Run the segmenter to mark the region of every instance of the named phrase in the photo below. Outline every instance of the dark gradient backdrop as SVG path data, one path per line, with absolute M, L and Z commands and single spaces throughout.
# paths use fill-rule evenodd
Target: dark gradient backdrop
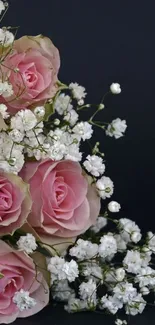
M 124 217 L 134 219 L 146 230 L 155 230 L 154 204 L 155 190 L 155 151 L 154 147 L 155 139 L 155 23 L 154 15 L 155 9 L 155 0 L 125 0 L 94 0 L 10 0 L 10 8 L 3 24 L 15 26 L 20 26 L 18 37 L 24 34 L 35 35 L 41 33 L 51 38 L 60 51 L 61 59 L 61 67 L 59 77 L 64 82 L 76 81 L 85 86 L 88 92 L 87 101 L 97 103 L 112 82 L 120 82 L 122 89 L 121 95 L 107 98 L 106 103 L 107 108 L 103 113 L 103 119 L 108 122 L 117 117 L 127 120 L 128 129 L 125 137 L 118 140 L 104 137 L 100 130 L 95 133 L 102 139 L 102 148 L 105 153 L 107 162 L 107 169 L 106 174 L 113 179 L 115 186 L 115 193 L 113 198 L 121 203 Z M 69 325 L 73 322 L 88 322 L 93 321 L 101 322 L 105 319 L 97 316 L 84 317 L 63 315 L 64 323 Z M 42 322 L 46 316 L 50 324 L 61 325 L 61 317 L 55 310 L 53 318 L 49 316 L 49 310 L 42 313 Z M 146 315 L 135 324 L 146 323 Z M 39 322 L 39 315 L 29 322 Z

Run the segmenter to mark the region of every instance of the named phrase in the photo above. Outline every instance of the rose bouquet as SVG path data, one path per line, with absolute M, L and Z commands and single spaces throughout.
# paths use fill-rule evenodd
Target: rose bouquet
M 16 40 L 17 28 L 3 27 L 0 30 L 0 237 L 0 323 L 11 323 L 18 317 L 26 317 L 37 313 L 49 303 L 49 292 L 52 300 L 64 302 L 65 308 L 69 313 L 84 310 L 101 310 L 118 315 L 123 307 L 127 315 L 135 315 L 143 311 L 147 302 L 143 297 L 155 291 L 155 271 L 152 257 L 155 251 L 155 235 L 150 231 L 143 239 L 140 229 L 134 222 L 127 218 L 113 219 L 112 215 L 120 210 L 120 204 L 114 201 L 103 204 L 103 214 L 101 210 L 101 200 L 109 199 L 113 193 L 114 185 L 111 179 L 105 175 L 104 155 L 101 151 L 99 142 L 91 142 L 95 128 L 101 128 L 106 135 L 117 139 L 123 136 L 127 126 L 125 121 L 117 118 L 108 124 L 103 122 L 101 113 L 104 108 L 105 95 L 97 105 L 85 104 L 86 90 L 77 83 L 64 84 L 58 80 L 58 75 L 60 64 L 59 52 L 50 39 L 41 35 L 35 36 L 25 36 Z M 112 83 L 107 94 L 119 94 L 121 90 L 119 83 Z M 0 0 L 0 11 L 2 19 L 8 8 L 8 3 Z M 115 324 L 119 325 L 127 324 L 126 320 L 122 320 L 116 316 Z M 88 120 L 82 120 L 82 110 L 87 110 Z M 90 149 L 87 153 L 83 146 L 84 141 Z

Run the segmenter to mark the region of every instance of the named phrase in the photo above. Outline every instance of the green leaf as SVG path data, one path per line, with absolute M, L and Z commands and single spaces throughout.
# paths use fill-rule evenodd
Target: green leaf
M 53 105 L 53 103 L 46 103 L 45 106 L 45 113 L 44 120 L 47 121 L 48 121 L 49 117 L 55 113 Z

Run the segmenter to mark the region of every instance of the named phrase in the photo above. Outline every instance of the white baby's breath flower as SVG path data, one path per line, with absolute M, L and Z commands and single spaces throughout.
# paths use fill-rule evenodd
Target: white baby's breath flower
M 21 291 L 15 292 L 13 299 L 13 303 L 15 303 L 16 304 L 18 308 L 21 312 L 25 310 L 32 309 L 36 304 L 37 303 L 35 299 L 29 296 L 31 294 L 27 291 L 22 290 L 24 289 L 19 290 Z
M 66 146 L 58 141 L 56 142 L 49 148 L 48 153 L 49 158 L 51 158 L 53 160 L 59 160 L 63 159 L 64 156 L 66 152 Z
M 52 285 L 54 281 L 57 281 L 66 280 L 66 276 L 63 270 L 63 265 L 64 267 L 65 262 L 64 258 L 56 256 L 53 257 L 48 259 L 47 257 L 47 268 L 48 270 L 51 274 L 51 283 Z
M 126 312 L 126 314 L 128 314 L 134 316 L 138 314 L 139 313 L 141 314 L 145 308 L 146 304 L 146 301 L 143 299 L 142 294 L 137 294 L 136 298 L 135 296 L 132 302 L 132 300 L 128 302 L 125 308 Z
M 75 297 L 75 293 L 74 290 L 69 287 L 68 282 L 67 280 L 63 280 L 59 281 L 52 285 L 52 295 L 53 299 L 58 300 L 56 301 L 61 301 L 66 302 L 70 299 Z
M 109 177 L 103 176 L 103 177 L 99 179 L 96 183 L 96 185 L 99 195 L 102 199 L 110 198 L 110 197 L 113 193 L 113 191 L 114 185 L 112 181 Z
M 110 87 L 111 92 L 114 94 L 120 94 L 121 92 L 121 88 L 119 83 L 112 83 Z
M 107 219 L 101 216 L 99 216 L 96 221 L 95 225 L 94 225 L 90 228 L 93 232 L 97 233 L 103 228 L 107 225 Z
M 0 0 L 0 16 L 3 10 L 4 11 L 5 10 L 5 6 L 3 1 Z
M 71 104 L 71 100 L 70 96 L 66 95 L 63 93 L 61 93 L 57 98 L 54 103 L 54 108 L 59 115 L 63 115 L 66 112 L 70 111 L 73 107 Z
M 118 251 L 120 251 L 121 252 L 126 250 L 127 246 L 127 244 L 121 236 L 122 235 L 116 234 L 115 233 L 114 238 L 115 238 L 117 243 L 117 247 Z
M 5 28 L 1 28 L 0 31 L 0 44 L 4 46 L 5 47 L 7 47 L 12 44 L 14 40 L 14 36 L 13 33 L 12 33 L 6 29 Z
M 116 285 L 113 290 L 114 296 L 116 298 L 123 303 L 128 303 L 130 301 L 134 300 L 135 296 L 136 298 L 137 293 L 137 289 L 133 287 L 133 284 L 131 283 L 126 282 L 122 282 L 117 284 Z
M 86 310 L 88 309 L 88 305 L 87 301 L 84 301 L 74 297 L 72 297 L 68 300 L 68 304 L 66 305 L 65 305 L 64 309 L 68 312 L 70 313 L 75 312 Z
M 96 298 L 97 300 L 96 293 L 96 282 L 91 279 L 87 282 L 82 282 L 79 287 L 79 294 L 81 299 L 85 301 L 85 300 L 89 302 L 90 303 L 96 304 Z
M 136 282 L 134 283 L 139 283 L 139 286 L 140 288 L 149 286 L 150 289 L 154 289 L 155 285 L 155 270 L 148 266 L 146 267 L 142 267 L 139 271 L 134 280 Z
M 86 139 L 90 139 L 92 136 L 93 131 L 92 126 L 92 125 L 87 122 L 80 122 L 78 123 L 74 126 L 73 131 L 75 134 L 76 135 L 80 136 L 83 140 L 84 142 Z
M 105 164 L 103 163 L 103 159 L 100 157 L 96 155 L 91 155 L 93 156 L 88 155 L 86 158 L 86 159 L 83 164 L 87 171 L 93 175 L 93 176 L 97 177 L 103 174 L 105 170 Z
M 73 260 L 69 261 L 71 262 L 66 262 L 64 258 L 56 256 L 53 257 L 47 260 L 47 268 L 49 272 L 50 270 L 51 276 L 51 283 L 53 283 L 56 279 L 56 281 L 65 280 L 67 279 L 70 282 L 72 282 L 78 277 L 79 273 L 78 267 L 77 263 Z
M 62 268 L 63 272 L 65 273 L 66 277 L 69 282 L 73 282 L 78 276 L 79 275 L 78 264 L 77 265 L 76 261 L 72 260 L 69 262 L 65 262 L 65 263 Z
M 68 112 L 67 113 L 64 117 L 64 120 L 68 122 L 69 122 L 70 125 L 73 126 L 75 125 L 77 121 L 79 116 L 78 116 L 77 112 L 73 109 L 72 109 Z
M 136 224 L 136 223 L 129 219 L 125 218 L 121 218 L 119 221 L 119 227 L 121 236 L 127 243 L 133 241 L 135 243 L 139 242 L 142 236 L 140 230 L 140 229 Z
M 74 143 L 66 147 L 65 158 L 65 159 L 69 160 L 76 161 L 80 162 L 82 158 L 82 152 L 80 152 L 79 144 L 76 144 Z
M 154 253 L 155 253 L 155 233 L 154 235 L 151 231 L 147 233 L 147 244 L 149 249 Z
M 69 254 L 72 256 L 77 257 L 77 259 L 81 261 L 86 259 L 90 259 L 95 256 L 97 255 L 98 251 L 98 245 L 89 241 L 81 239 L 78 239 L 78 240 L 75 246 L 70 249 Z
M 86 95 L 85 88 L 79 85 L 77 84 L 79 83 L 70 83 L 69 88 L 70 89 L 72 90 L 73 97 L 78 101 L 82 100 L 81 99 L 85 98 Z
M 119 203 L 115 201 L 111 201 L 108 205 L 108 210 L 111 212 L 116 213 L 114 212 L 119 212 L 121 207 Z
M 146 287 L 142 287 L 140 290 L 141 293 L 144 297 L 144 295 L 148 295 L 150 292 L 150 290 Z
M 13 89 L 11 84 L 10 84 L 6 81 L 4 81 L 0 80 L 0 95 L 1 95 L 5 98 L 10 97 L 13 93 Z
M 122 119 L 118 118 L 114 120 L 108 125 L 108 127 L 106 131 L 106 135 L 111 136 L 109 137 L 113 137 L 113 136 L 117 139 L 123 136 L 125 134 L 123 134 L 126 130 L 127 127 L 126 122 L 125 120 L 120 120 Z
M 21 250 L 25 251 L 28 254 L 34 253 L 32 252 L 35 251 L 37 247 L 36 241 L 35 237 L 31 234 L 27 233 L 29 234 L 26 234 L 26 236 L 20 236 L 19 240 L 17 242 L 18 249 Z
M 103 272 L 101 267 L 97 264 L 96 264 L 94 260 L 92 262 L 91 260 L 88 262 L 86 262 L 82 264 L 82 269 L 81 274 L 87 278 L 89 279 L 91 278 L 96 282 L 98 283 L 100 280 L 102 284 L 103 276 Z
M 4 104 L 0 104 L 0 114 L 2 115 L 3 119 L 7 119 L 9 117 L 9 113 L 7 111 L 7 106 Z
M 116 319 L 115 324 L 116 325 L 127 325 L 127 321 L 126 320 Z
M 16 115 L 11 118 L 11 128 L 13 129 L 17 129 L 21 132 L 32 130 L 36 125 L 37 123 L 37 119 L 33 112 L 31 110 L 27 109 L 19 111 Z
M 99 254 L 102 258 L 106 258 L 112 255 L 113 256 L 117 251 L 117 243 L 113 235 L 112 234 L 109 234 L 102 236 L 100 240 L 101 244 L 99 246 Z
M 9 132 L 9 135 L 14 142 L 19 143 L 23 140 L 24 134 L 19 131 L 20 130 L 14 129 L 13 130 Z
M 148 256 L 144 255 L 138 251 L 136 250 L 128 250 L 126 255 L 123 261 L 123 264 L 126 269 L 128 272 L 136 274 L 140 272 L 142 267 L 146 267 L 149 263 L 151 258 L 148 254 Z
M 118 309 L 121 309 L 123 306 L 122 302 L 114 296 L 108 296 L 107 294 L 101 298 L 101 304 L 100 308 L 103 309 L 107 309 L 110 313 L 114 314 L 113 315 L 117 313 Z

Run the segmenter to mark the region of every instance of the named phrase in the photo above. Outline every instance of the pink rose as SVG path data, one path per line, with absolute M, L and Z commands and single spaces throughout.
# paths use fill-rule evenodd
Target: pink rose
M 7 234 L 12 233 L 17 229 L 21 227 L 24 224 L 31 209 L 32 204 L 29 192 L 28 185 L 22 181 L 22 179 L 16 175 L 12 174 L 2 173 L 0 173 L 0 236 Z
M 25 36 L 15 41 L 13 48 L 13 53 L 8 55 L 3 63 L 7 69 L 3 68 L 3 80 L 5 76 L 12 85 L 14 94 L 10 97 L 4 99 L 9 102 L 10 110 L 12 114 L 22 108 L 26 108 L 30 106 L 35 106 L 44 104 L 46 100 L 53 97 L 57 89 L 56 84 L 57 80 L 57 76 L 60 64 L 59 52 L 58 51 L 49 38 L 39 35 L 35 37 L 29 36 Z
M 11 247 L 1 240 L 0 241 L 0 271 L 3 275 L 3 278 L 0 279 L 0 323 L 5 323 L 7 324 L 12 322 L 18 317 L 26 317 L 34 314 L 38 312 L 47 305 L 48 301 L 49 301 L 48 286 L 43 276 L 39 271 L 37 275 L 37 280 L 35 280 L 36 274 L 35 266 L 32 259 L 27 255 L 23 252 L 17 251 Z M 36 304 L 32 309 L 26 310 L 21 312 L 13 302 L 13 297 L 16 291 L 20 291 L 21 288 L 25 291 L 29 291 L 31 297 L 36 300 Z
M 67 160 L 54 162 L 48 159 L 41 162 L 27 162 L 22 170 L 21 174 L 24 180 L 30 184 L 30 190 L 33 203 L 31 212 L 28 218 L 28 222 L 32 227 L 44 243 L 63 242 L 67 240 L 65 238 L 76 236 L 86 231 L 95 222 L 100 210 L 100 200 L 94 186 L 88 184 L 87 178 L 82 174 L 82 170 L 79 163 Z

